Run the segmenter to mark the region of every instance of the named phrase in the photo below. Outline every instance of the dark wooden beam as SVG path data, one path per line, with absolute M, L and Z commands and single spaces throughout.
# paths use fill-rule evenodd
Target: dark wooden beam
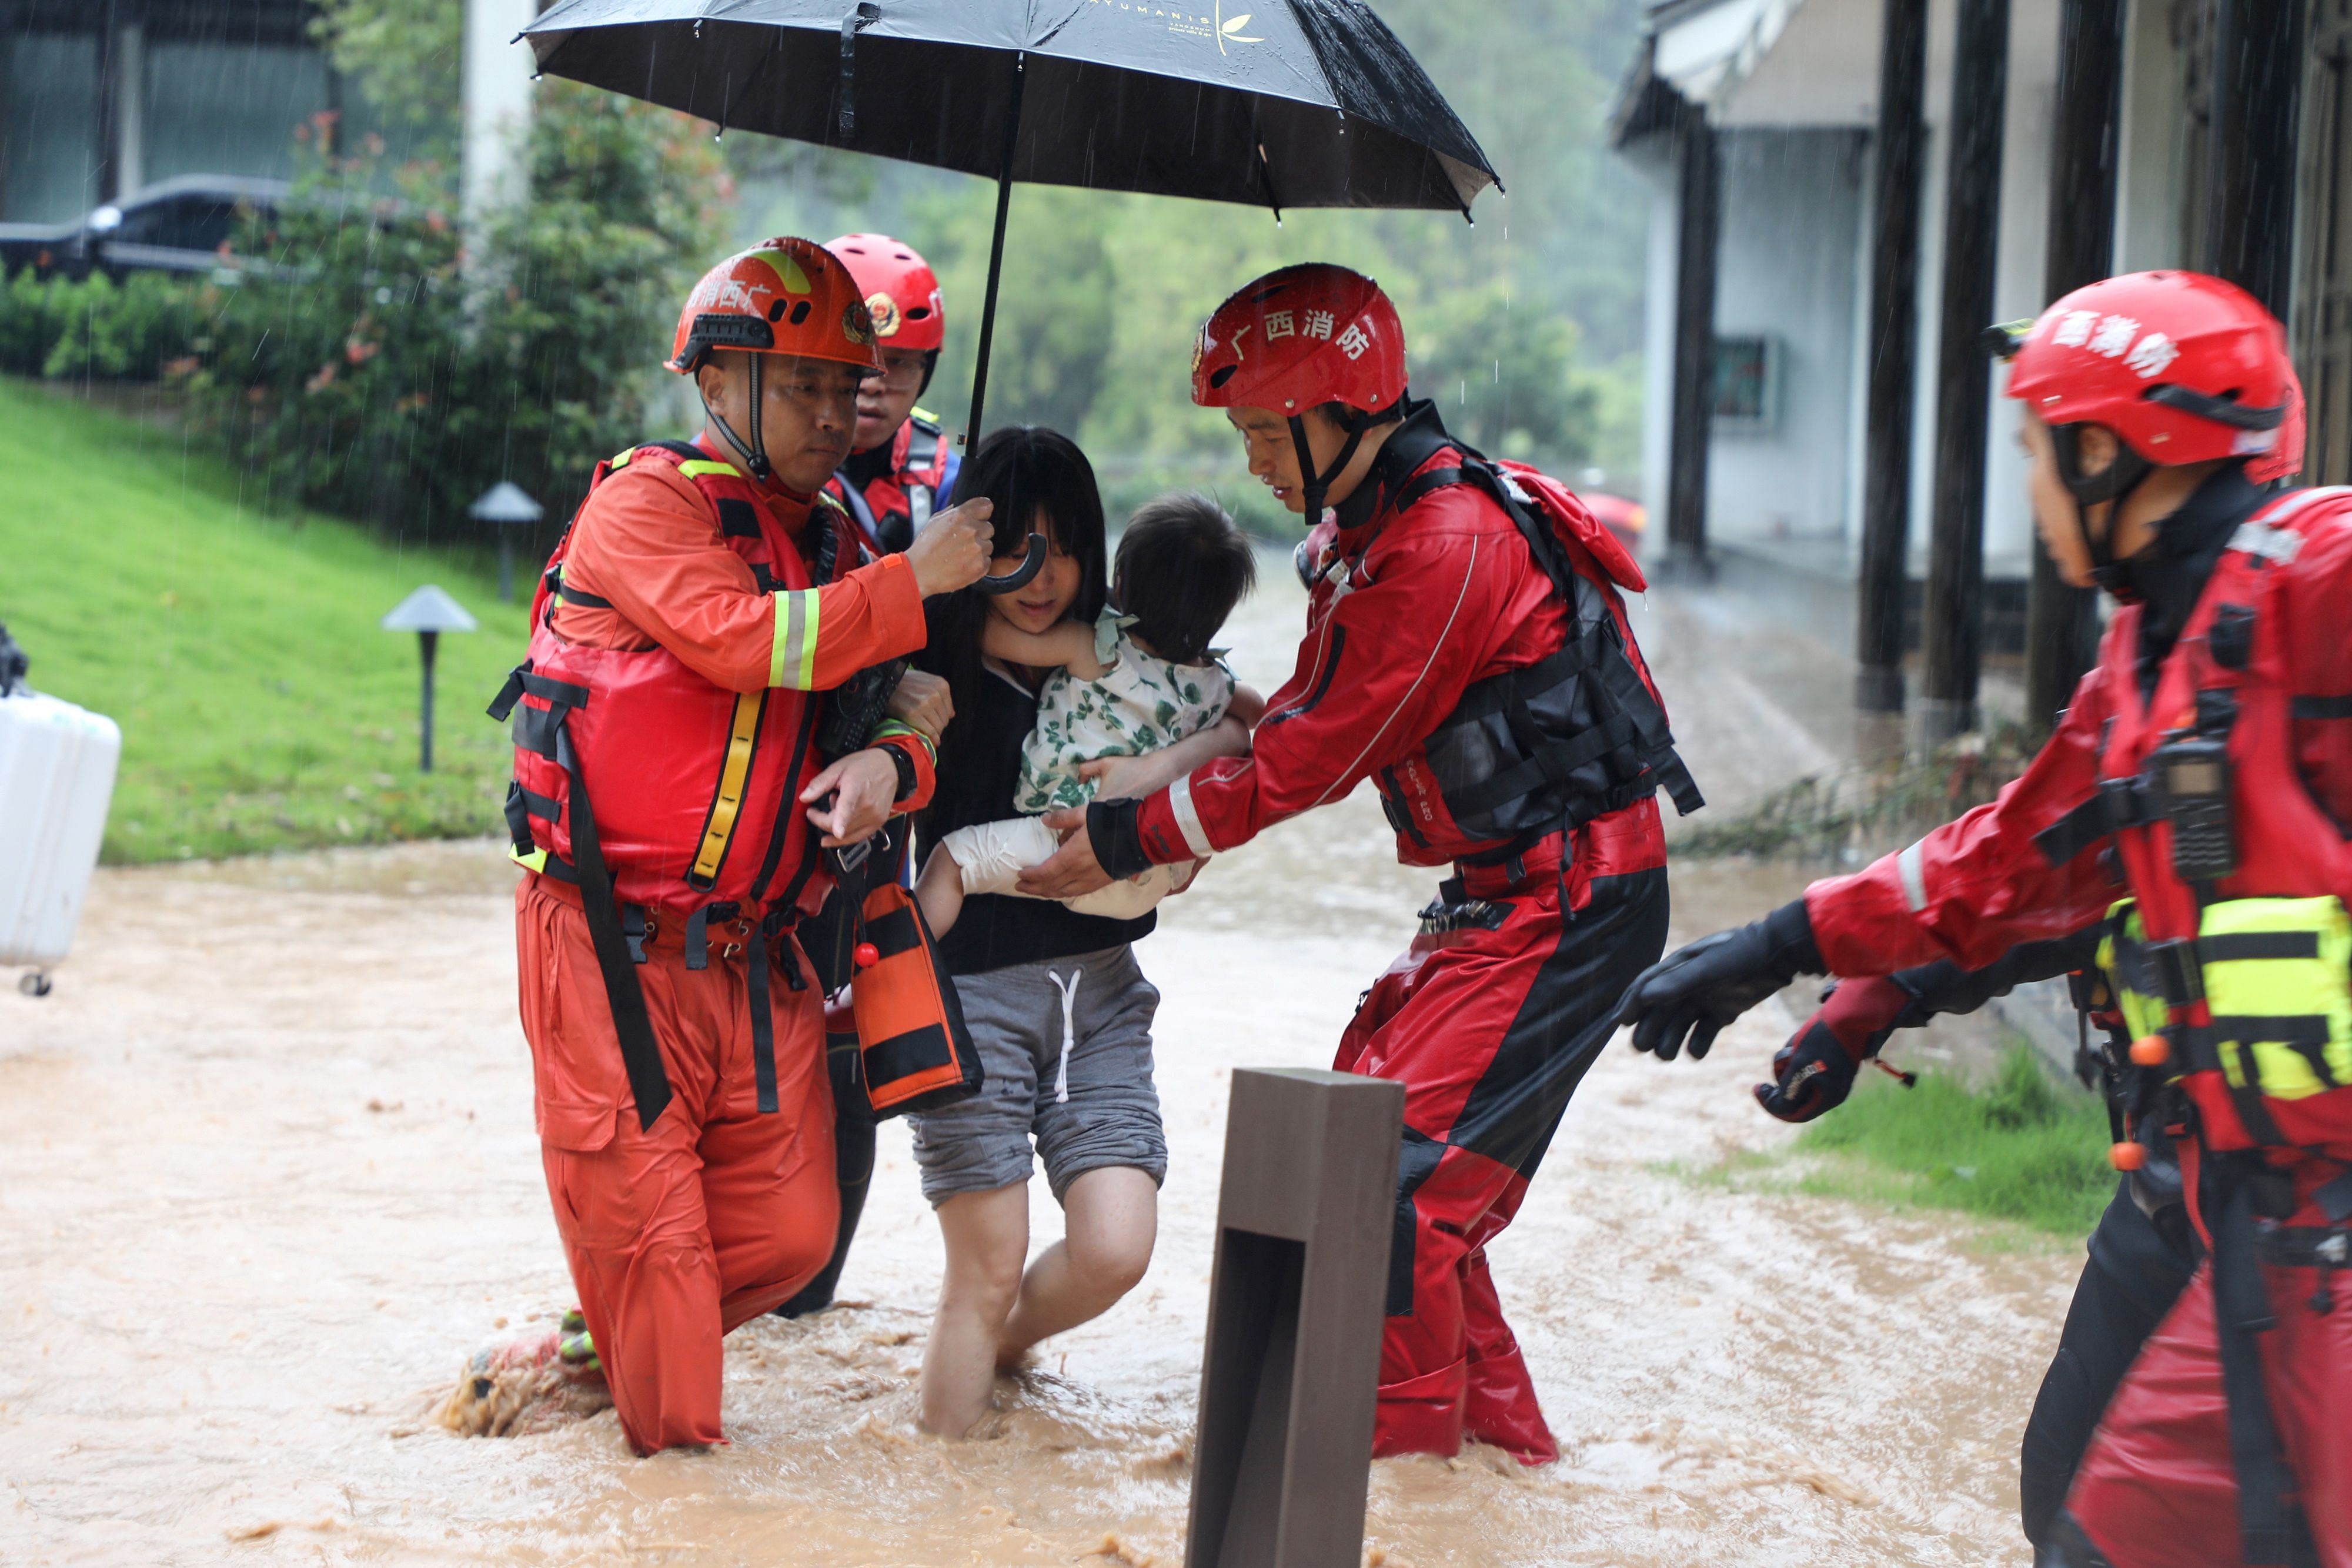
M 2300 93 L 2305 69 L 2305 0 L 2215 0 L 2212 63 L 2211 202 L 2208 209 L 2209 251 L 2217 274 L 2244 287 L 2284 321 L 2288 313 L 2293 259 Z
M 1675 137 L 1679 179 L 1679 208 L 1675 340 L 1666 528 L 1667 540 L 1666 575 L 1705 575 L 1708 569 L 1706 540 L 1706 497 L 1714 392 L 1714 320 L 1720 203 L 1720 176 L 1717 135 L 1698 106 L 1685 106 Z
M 2045 263 L 2045 303 L 2110 275 L 2113 264 L 2126 18 L 2126 0 L 2062 0 Z M 2060 580 L 2037 534 L 2033 540 L 2026 632 L 2027 720 L 2037 728 L 2049 727 L 2095 657 L 2098 625 L 2095 591 L 2070 587 Z
M 1936 457 L 1928 571 L 1923 614 L 1921 740 L 1932 745 L 1975 726 L 1981 653 L 1982 532 L 1990 365 L 1980 342 L 1994 308 L 2010 16 L 2009 0 L 1958 0 L 1953 67 L 1938 356 Z
M 1923 178 L 1927 6 L 1915 0 L 1885 0 L 1876 142 L 1864 497 L 1858 589 L 1855 706 L 1867 712 L 1898 713 L 1904 706 L 1903 628 L 1913 424 L 1921 184 Z

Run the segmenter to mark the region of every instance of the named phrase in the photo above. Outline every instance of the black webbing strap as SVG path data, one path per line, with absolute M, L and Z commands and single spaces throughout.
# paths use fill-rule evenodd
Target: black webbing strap
M 643 905 L 628 904 L 622 907 L 622 931 L 631 962 L 640 967 L 648 961 L 644 943 L 654 931 L 648 912 Z
M 2118 831 L 2152 822 L 2156 815 L 2147 787 L 2137 779 L 2112 779 L 2100 780 L 2097 791 L 2035 836 L 2033 841 L 2052 867 L 2063 866 Z
M 1548 783 L 1560 783 L 1578 768 L 1629 745 L 1638 731 L 1631 716 L 1621 713 L 1567 739 L 1549 746 L 1525 760 L 1486 779 L 1447 794 L 1446 804 L 1456 819 L 1491 809 L 1531 792 Z
M 2255 1042 L 2282 1044 L 2294 1051 L 2310 1064 L 2317 1080 L 2330 1087 L 2340 1087 L 2326 1059 L 2326 1049 L 2331 1038 L 2330 1019 L 2323 1015 L 2216 1016 L 2208 1028 L 2218 1058 L 2220 1041 L 2238 1043 L 2240 1065 L 2248 1088 L 2259 1094 L 2261 1088 L 2260 1073 L 2252 1048 Z M 2264 1141 L 2284 1145 L 2284 1138 L 2269 1135 L 2277 1131 L 2273 1123 L 2267 1133 L 2257 1133 Z M 2266 1108 L 2262 1113 L 2266 1122 L 2270 1117 Z
M 1584 662 L 1569 674 L 1591 668 L 1640 738 L 1639 761 L 1649 768 L 1658 787 L 1664 789 L 1679 815 L 1688 816 L 1705 806 L 1704 797 L 1676 750 L 1663 710 L 1633 666 L 1632 653 L 1619 647 L 1616 660 L 1603 656 L 1603 648 L 1615 645 L 1615 620 L 1604 612 L 1603 618 L 1582 633 L 1572 637 L 1556 659 L 1582 648 Z M 1580 581 L 1553 528 L 1515 496 L 1496 468 L 1481 463 L 1428 470 L 1399 487 L 1391 504 L 1400 513 L 1434 491 L 1456 484 L 1474 484 L 1499 505 L 1519 530 L 1536 564 L 1549 577 L 1574 626 L 1578 604 L 1577 584 Z M 1540 779 L 1556 777 L 1543 768 L 1540 756 L 1499 777 Z M 1487 779 L 1465 793 L 1486 798 L 1495 781 Z M 1447 799 L 1449 809 L 1457 812 L 1478 808 Z M 1524 680 L 1550 662 L 1547 660 L 1517 674 Z M 1489 798 L 1490 806 L 1516 797 L 1507 794 Z M 1613 744 L 1624 746 L 1631 735 Z
M 2306 960 L 2319 957 L 2319 934 L 2315 931 L 2229 933 L 2201 936 L 2197 944 L 2205 964 L 2250 960 Z
M 2291 700 L 2291 717 L 2296 720 L 2328 720 L 2352 718 L 2352 694 L 2319 695 L 2294 695 Z
M 746 941 L 747 981 L 758 1107 L 760 1113 L 772 1113 L 780 1110 L 770 998 L 767 942 L 770 922 L 762 921 L 755 924 Z
M 551 584 L 551 595 L 565 603 L 584 608 L 609 610 L 615 608 L 609 599 L 572 586 L 562 580 L 559 567 L 557 575 Z
M 1600 656 L 1606 644 L 1604 630 L 1597 626 L 1569 642 L 1561 650 L 1529 665 L 1471 684 L 1447 718 L 1448 725 L 1475 721 L 1503 710 L 1517 701 L 1533 698 L 1585 672 Z
M 698 906 L 689 915 L 684 940 L 685 967 L 691 971 L 708 969 L 709 955 L 708 925 L 713 917 L 722 921 L 734 919 L 740 912 L 740 906 L 732 901 L 719 901 Z
M 2258 1335 L 2276 1325 L 2258 1254 L 2252 1185 L 2241 1172 L 2222 1174 L 2219 1222 L 2210 1226 L 2214 1239 L 2212 1285 L 2230 1442 L 2237 1479 L 2242 1558 L 2248 1568 L 2315 1568 L 2317 1557 L 2297 1496 L 2299 1489 L 2280 1442 L 2263 1380 Z
M 557 761 L 570 776 L 573 862 L 583 910 L 630 1085 L 636 1103 L 641 1130 L 649 1130 L 673 1096 L 616 906 L 613 884 L 602 850 L 587 786 L 562 721 L 563 706 L 550 711 Z M 525 707 L 524 715 L 540 711 Z
M 2248 1037 L 2268 1039 L 2277 1019 L 2232 1019 L 2216 1021 L 2225 1026 L 2182 1026 L 2178 1034 L 2185 1042 L 2189 1070 L 2216 1072 L 2247 1134 L 2258 1144 L 2278 1147 L 2294 1147 L 2272 1116 L 2263 1099 L 2260 1071 Z M 2219 1050 L 2224 1039 L 2237 1042 L 2238 1078 L 2233 1082 Z M 2229 1027 L 2250 1022 L 2259 1026 L 2249 1032 Z

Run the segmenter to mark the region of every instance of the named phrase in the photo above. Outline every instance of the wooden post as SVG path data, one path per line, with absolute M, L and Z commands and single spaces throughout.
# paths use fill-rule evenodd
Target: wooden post
M 2113 256 L 2126 13 L 2124 0 L 2062 0 L 2044 286 L 2045 304 L 2110 275 Z M 2095 657 L 2098 625 L 2095 590 L 2072 588 L 2060 580 L 2037 532 L 2032 541 L 2026 633 L 2027 722 L 2046 730 Z
M 1401 1083 L 1316 1070 L 1236 1070 L 1233 1077 L 1200 1404 L 1186 1568 L 1356 1568 L 1360 1565 L 1404 1098 Z
M 1714 400 L 1714 323 L 1720 200 L 1720 179 L 1716 135 L 1698 105 L 1685 105 L 1676 133 L 1679 170 L 1679 222 L 1667 515 L 1666 577 L 1707 574 L 1706 493 Z
M 1928 572 L 1924 605 L 1919 740 L 1930 747 L 1970 728 L 1975 723 L 1981 653 L 1982 534 L 1990 366 L 1980 339 L 1993 314 L 2009 31 L 2009 0 L 1959 0 L 1948 149 L 1946 224 L 1938 354 L 1936 462 Z
M 1925 134 L 1923 115 L 1927 7 L 1915 0 L 1885 0 L 1874 177 L 1874 211 L 1864 498 L 1858 589 L 1855 706 L 1868 713 L 1899 713 L 1904 706 L 1903 630 L 1913 423 L 1920 205 Z
M 2217 0 L 2213 17 L 2211 178 L 2208 250 L 2217 274 L 2244 287 L 2282 320 L 2287 316 L 2293 259 L 2300 91 L 2305 70 L 2305 0 Z

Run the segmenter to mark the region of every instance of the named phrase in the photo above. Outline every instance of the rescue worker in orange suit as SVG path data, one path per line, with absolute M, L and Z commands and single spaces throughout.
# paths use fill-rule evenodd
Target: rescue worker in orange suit
M 860 382 L 851 453 L 826 483 L 825 494 L 841 504 L 857 527 L 861 549 L 872 555 L 906 548 L 951 493 L 961 464 L 935 419 L 916 405 L 934 374 L 944 339 L 943 304 L 937 277 L 918 252 L 886 235 L 851 234 L 829 242 L 826 248 L 847 267 L 874 323 L 882 373 Z M 843 1026 L 828 1035 L 827 1064 L 835 1106 L 835 1141 L 839 1213 L 835 1247 L 824 1268 L 776 1312 L 794 1319 L 831 1306 L 870 1186 L 877 1147 L 877 1122 L 864 1091 L 856 1034 Z M 806 945 L 824 988 L 832 995 L 851 979 L 859 886 L 843 886 L 805 928 Z M 953 712 L 944 678 L 908 668 L 898 674 L 889 712 L 937 742 Z M 877 841 L 863 881 L 905 878 L 907 835 L 894 829 Z
M 2100 653 L 2047 746 L 2000 798 L 1855 875 L 1821 882 L 1761 922 L 1692 943 L 1635 982 L 1620 1010 L 1640 1050 L 1703 1054 L 1723 1025 L 1801 972 L 1872 977 L 1937 957 L 1981 967 L 2018 942 L 2053 939 L 2097 924 L 2133 1042 L 2129 1115 L 2114 1159 L 2127 1171 L 2170 1145 L 2208 1256 L 2114 1393 L 2037 1562 L 2066 1568 L 2211 1568 L 2218 1564 L 2352 1564 L 2352 1301 L 2338 1302 L 2352 1218 L 2352 491 L 2280 489 L 2302 464 L 2302 398 L 2278 323 L 2237 287 L 2198 275 L 2163 271 L 2106 279 L 2062 298 L 2011 346 L 2038 528 L 2062 573 L 2118 600 Z M 1817 1040 L 1781 1064 L 1780 1093 L 1852 1071 Z
M 1580 1078 L 1608 1038 L 1615 993 L 1664 949 L 1668 908 L 1658 789 L 1688 811 L 1698 804 L 1617 597 L 1640 573 L 1572 496 L 1529 469 L 1491 465 L 1445 431 L 1433 404 L 1407 396 L 1403 333 L 1393 306 L 1371 280 L 1336 266 L 1307 265 L 1270 273 L 1226 300 L 1202 329 L 1194 369 L 1194 402 L 1224 410 L 1276 501 L 1314 523 L 1299 559 L 1311 586 L 1307 629 L 1293 675 L 1268 705 L 1247 757 L 1212 763 L 1149 799 L 1093 802 L 1055 858 L 1024 876 L 1021 891 L 1064 897 L 1147 868 L 1232 850 L 1276 822 L 1375 782 L 1405 864 L 1450 868 L 1411 948 L 1372 986 L 1339 1046 L 1337 1068 L 1402 1082 L 1406 1099 L 1374 1451 L 1454 1453 L 1466 1436 L 1539 1464 L 1559 1452 L 1490 1279 L 1485 1249 L 1514 1216 Z
M 809 240 L 777 238 L 721 262 L 701 279 L 682 311 L 668 369 L 693 378 L 707 416 L 696 442 L 642 444 L 603 465 L 542 580 L 529 654 L 492 712 L 514 719 L 517 772 L 508 808 L 525 875 L 516 894 L 521 1019 L 533 1053 L 543 1164 L 588 1335 L 635 1450 L 720 1442 L 721 1335 L 786 1298 L 821 1267 L 834 1244 L 833 1109 L 824 1065 L 819 998 L 793 928 L 829 885 L 820 847 L 856 843 L 929 795 L 932 755 L 923 737 L 894 721 L 833 758 L 813 746 L 826 690 L 924 642 L 923 599 L 980 578 L 992 549 L 985 507 L 943 515 L 908 549 L 859 565 L 847 517 L 816 494 L 849 448 L 858 384 L 879 370 L 866 306 L 840 263 Z

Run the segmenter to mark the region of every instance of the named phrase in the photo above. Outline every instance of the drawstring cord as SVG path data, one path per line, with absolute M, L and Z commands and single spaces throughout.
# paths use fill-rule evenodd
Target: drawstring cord
M 1064 1030 L 1061 1053 L 1055 1079 L 1055 1096 L 1057 1103 L 1066 1103 L 1068 1100 L 1068 1074 L 1070 1057 L 1075 1044 L 1075 997 L 1084 971 L 1082 967 L 1074 967 L 1067 982 L 1064 983 L 1058 973 L 1049 970 L 1048 975 L 1061 996 Z

